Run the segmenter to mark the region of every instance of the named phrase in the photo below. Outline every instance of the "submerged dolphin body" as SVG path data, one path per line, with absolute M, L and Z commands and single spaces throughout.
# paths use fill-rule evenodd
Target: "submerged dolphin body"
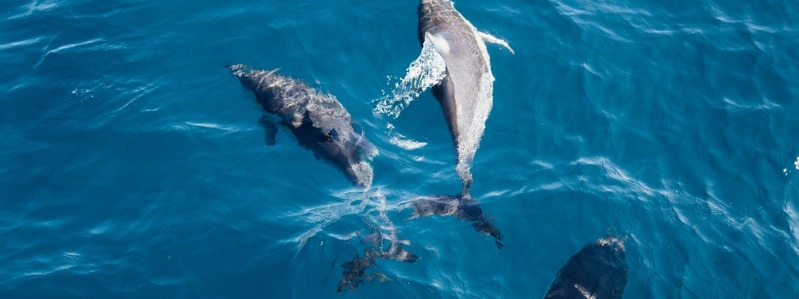
M 611 237 L 599 240 L 582 248 L 578 253 L 571 257 L 558 273 L 544 298 L 549 299 L 621 299 L 627 282 L 627 273 L 628 269 L 625 259 L 625 249 L 622 241 Z
M 319 92 L 302 81 L 276 74 L 276 70 L 269 71 L 253 70 L 243 64 L 227 66 L 241 82 L 243 86 L 254 93 L 257 102 L 266 113 L 260 122 L 267 128 L 267 144 L 274 144 L 277 131 L 277 122 L 290 130 L 296 138 L 300 145 L 311 150 L 317 158 L 329 161 L 343 171 L 354 184 L 366 187 L 372 186 L 373 170 L 369 162 L 376 151 L 372 144 L 367 140 L 361 131 L 356 131 L 350 115 L 334 96 Z
M 418 37 L 423 46 L 427 40 L 431 42 L 446 64 L 444 79 L 437 85 L 433 87 L 433 92 L 443 108 L 446 120 L 454 142 L 457 154 L 457 163 L 456 170 L 464 185 L 459 196 L 437 196 L 417 199 L 414 204 L 414 216 L 439 215 L 452 215 L 472 223 L 475 229 L 494 237 L 498 247 L 502 248 L 500 231 L 484 216 L 476 200 L 472 199 L 469 192 L 472 182 L 471 166 L 485 128 L 485 124 L 493 104 L 493 76 L 490 65 L 490 61 L 485 42 L 500 44 L 513 52 L 506 42 L 479 31 L 454 8 L 454 4 L 449 0 L 421 0 L 418 9 Z
M 344 291 L 353 291 L 362 284 L 369 281 L 378 280 L 384 280 L 385 276 L 381 273 L 369 273 L 370 268 L 375 267 L 377 259 L 391 260 L 409 263 L 413 263 L 417 261 L 419 257 L 403 248 L 400 244 L 401 240 L 396 239 L 395 232 L 389 232 L 388 236 L 384 236 L 382 231 L 368 236 L 364 240 L 365 243 L 369 243 L 373 246 L 364 250 L 364 257 L 356 255 L 351 261 L 342 263 L 344 270 L 342 278 L 339 283 L 337 289 L 337 293 Z M 385 238 L 388 237 L 389 247 L 385 248 Z

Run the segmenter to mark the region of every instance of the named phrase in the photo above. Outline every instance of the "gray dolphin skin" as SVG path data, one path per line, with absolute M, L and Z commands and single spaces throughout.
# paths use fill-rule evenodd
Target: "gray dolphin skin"
M 417 199 L 414 204 L 414 216 L 439 215 L 443 216 L 452 215 L 471 223 L 476 230 L 494 237 L 498 248 L 502 248 L 502 236 L 499 230 L 485 217 L 476 200 L 472 199 L 469 193 L 472 182 L 471 166 L 485 128 L 485 124 L 493 104 L 493 84 L 494 78 L 491 71 L 490 60 L 485 43 L 489 42 L 501 44 L 511 50 L 505 42 L 479 31 L 455 9 L 452 0 L 421 0 L 418 9 L 418 37 L 423 46 L 426 41 L 431 42 L 446 64 L 446 73 L 444 79 L 437 85 L 433 87 L 433 93 L 444 110 L 445 118 L 454 141 L 458 159 L 456 170 L 464 183 L 459 196 L 444 195 Z
M 499 229 L 490 221 L 485 217 L 482 210 L 479 206 L 478 202 L 467 195 L 455 196 L 441 195 L 437 196 L 423 197 L 416 198 L 413 203 L 414 213 L 411 218 L 423 216 L 435 215 L 442 216 L 454 216 L 461 220 L 470 222 L 475 230 L 488 235 L 494 238 L 497 248 L 502 249 L 504 245 L 502 243 L 502 235 Z
M 453 2 L 449 0 L 422 0 L 418 7 L 418 38 L 423 45 L 426 39 L 431 42 L 446 63 L 446 75 L 441 83 L 433 87 L 434 94 L 442 106 L 455 146 L 458 157 L 457 171 L 463 182 L 462 194 L 468 192 L 472 182 L 470 168 L 485 128 L 485 123 L 493 104 L 493 84 L 494 78 L 491 71 L 489 57 L 482 34 L 454 8 Z
M 623 242 L 617 238 L 609 237 L 597 241 L 584 247 L 567 262 L 558 273 L 544 298 L 549 299 L 615 299 L 622 298 L 623 292 L 626 285 L 628 268 L 625 259 L 625 250 Z
M 277 70 L 267 71 L 251 69 L 244 65 L 238 64 L 228 66 L 234 76 L 238 77 L 243 86 L 254 94 L 257 102 L 263 109 L 265 113 L 260 122 L 266 127 L 268 144 L 273 144 L 277 128 L 275 124 L 279 123 L 290 130 L 300 145 L 312 151 L 317 158 L 329 161 L 345 173 L 354 184 L 365 187 L 372 186 L 373 170 L 369 162 L 376 151 L 374 147 L 365 137 L 362 131 L 356 129 L 353 125 L 351 116 L 334 96 L 319 92 L 302 81 L 277 74 Z

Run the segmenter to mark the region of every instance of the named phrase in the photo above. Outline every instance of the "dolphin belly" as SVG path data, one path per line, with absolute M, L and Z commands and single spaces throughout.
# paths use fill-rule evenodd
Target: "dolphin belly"
M 472 180 L 470 169 L 476 152 L 485 129 L 485 124 L 493 104 L 493 76 L 491 72 L 489 58 L 485 45 L 479 32 L 457 11 L 449 0 L 422 0 L 419 9 L 419 35 L 422 42 L 429 40 L 444 59 L 446 66 L 446 77 L 438 86 L 434 87 L 434 94 L 441 104 L 455 145 L 458 161 L 456 169 L 464 184 L 464 192 L 468 191 Z

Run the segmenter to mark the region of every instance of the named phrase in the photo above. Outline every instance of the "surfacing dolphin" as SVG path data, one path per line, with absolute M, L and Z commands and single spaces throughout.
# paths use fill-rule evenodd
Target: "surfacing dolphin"
M 317 158 L 329 161 L 345 173 L 354 184 L 365 187 L 371 186 L 374 171 L 369 163 L 376 151 L 374 147 L 365 137 L 362 131 L 356 129 L 353 125 L 351 116 L 334 96 L 319 92 L 302 81 L 276 74 L 277 70 L 268 71 L 251 69 L 244 65 L 238 64 L 228 66 L 234 76 L 238 77 L 244 87 L 254 93 L 257 102 L 263 109 L 265 113 L 260 122 L 266 129 L 266 144 L 274 144 L 277 131 L 276 123 L 281 124 L 292 132 L 300 145 L 312 151 Z
M 627 282 L 627 273 L 628 269 L 625 259 L 625 250 L 623 241 L 613 237 L 608 237 L 597 241 L 584 247 L 567 262 L 558 273 L 544 298 L 549 299 L 621 299 Z
M 491 222 L 487 221 L 477 203 L 469 194 L 472 181 L 471 166 L 485 128 L 485 124 L 493 104 L 493 76 L 490 65 L 490 61 L 485 42 L 500 44 L 513 51 L 505 42 L 490 35 L 480 32 L 454 8 L 453 2 L 449 0 L 421 0 L 418 9 L 418 37 L 423 46 L 426 40 L 432 43 L 445 62 L 446 67 L 444 79 L 437 85 L 433 87 L 433 93 L 441 105 L 456 148 L 457 156 L 456 170 L 462 181 L 463 185 L 459 196 L 447 196 L 429 197 L 416 200 L 414 216 L 437 215 L 453 215 L 463 220 L 470 221 L 478 231 L 488 234 L 496 239 L 497 246 L 501 248 L 501 233 Z
M 418 37 L 422 45 L 427 38 L 433 44 L 446 63 L 446 75 L 440 83 L 433 87 L 434 95 L 439 101 L 445 113 L 445 117 L 455 144 L 458 160 L 456 169 L 463 182 L 462 194 L 468 192 L 472 182 L 471 165 L 485 129 L 485 124 L 493 104 L 493 76 L 490 65 L 490 59 L 485 45 L 486 41 L 503 45 L 511 51 L 507 43 L 490 35 L 480 32 L 454 8 L 453 2 L 449 0 L 421 0 L 419 7 Z

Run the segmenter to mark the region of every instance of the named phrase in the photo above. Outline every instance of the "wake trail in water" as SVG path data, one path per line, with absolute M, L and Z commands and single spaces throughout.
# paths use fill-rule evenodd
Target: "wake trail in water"
M 367 239 L 380 240 L 387 240 L 389 247 L 386 251 L 383 247 L 382 242 L 376 242 L 376 246 L 381 258 L 403 260 L 406 256 L 396 256 L 403 251 L 399 245 L 410 245 L 410 241 L 399 239 L 394 225 L 387 213 L 389 208 L 386 201 L 386 197 L 380 190 L 369 189 L 361 192 L 348 191 L 335 196 L 344 200 L 343 201 L 325 204 L 313 207 L 306 208 L 299 212 L 288 214 L 287 217 L 299 219 L 314 225 L 312 227 L 290 241 L 296 243 L 298 253 L 304 248 L 310 238 L 321 232 L 327 227 L 345 216 L 363 214 L 367 215 L 376 210 L 378 216 L 369 222 L 375 224 L 375 236 L 367 236 Z
M 314 236 L 328 226 L 345 216 L 349 215 L 362 213 L 366 208 L 368 203 L 367 200 L 368 198 L 365 193 L 350 192 L 346 192 L 335 197 L 344 199 L 344 201 L 326 204 L 314 207 L 306 208 L 299 212 L 287 215 L 289 218 L 300 219 L 313 224 L 313 227 L 303 233 L 290 241 L 297 243 L 298 254 L 305 246 L 310 238 Z
M 446 65 L 444 59 L 438 52 L 432 43 L 425 39 L 421 53 L 417 59 L 413 61 L 407 69 L 405 76 L 397 82 L 393 83 L 393 89 L 377 101 L 377 105 L 373 110 L 374 116 L 386 115 L 394 119 L 398 118 L 402 111 L 417 97 L 423 92 L 441 82 L 446 76 Z M 390 77 L 389 84 L 393 81 L 398 79 Z

